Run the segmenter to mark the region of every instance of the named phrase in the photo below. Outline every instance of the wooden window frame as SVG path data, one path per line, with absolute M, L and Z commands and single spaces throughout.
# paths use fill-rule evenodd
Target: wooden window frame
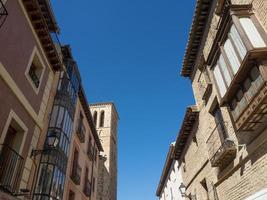
M 213 72 L 211 74 L 212 78 L 214 81 L 220 103 L 222 105 L 229 102 L 234 96 L 235 91 L 237 91 L 240 87 L 237 83 L 242 81 L 240 80 L 246 78 L 250 74 L 246 73 L 254 67 L 252 59 L 261 59 L 261 55 L 267 55 L 267 47 L 259 48 L 254 48 L 251 42 L 245 32 L 238 18 L 246 17 L 250 18 L 257 29 L 260 35 L 266 44 L 267 46 L 267 34 L 262 26 L 249 6 L 245 5 L 241 6 L 234 6 L 230 8 L 226 18 L 224 22 L 221 22 L 219 30 L 221 30 L 217 34 L 215 41 L 212 48 L 208 59 L 208 63 L 211 67 L 211 70 L 218 64 L 221 73 L 225 84 L 227 89 L 226 93 L 222 97 L 219 91 L 219 87 L 216 79 Z M 223 47 L 224 43 L 229 38 L 233 46 L 239 60 L 240 64 L 238 71 L 234 74 L 232 67 Z M 231 28 L 234 24 L 238 32 L 247 51 L 245 56 L 242 60 L 239 52 L 232 39 L 229 33 L 230 33 Z M 228 86 L 222 71 L 221 65 L 219 63 L 219 58 L 221 54 L 224 59 L 232 80 L 229 86 Z M 263 69 L 259 69 L 261 74 L 266 74 Z

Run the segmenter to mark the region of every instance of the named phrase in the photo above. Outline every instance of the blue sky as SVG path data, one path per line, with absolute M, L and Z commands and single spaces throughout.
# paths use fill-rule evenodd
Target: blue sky
M 120 114 L 119 131 L 119 153 L 118 200 L 151 200 L 156 199 L 155 194 L 169 145 L 175 139 L 185 112 L 186 106 L 194 103 L 190 81 L 180 76 L 180 70 L 193 14 L 194 0 L 86 0 L 73 0 L 63 1 L 53 0 L 54 11 L 61 29 L 61 41 L 71 45 L 82 75 L 83 85 L 86 91 L 89 102 L 114 101 Z

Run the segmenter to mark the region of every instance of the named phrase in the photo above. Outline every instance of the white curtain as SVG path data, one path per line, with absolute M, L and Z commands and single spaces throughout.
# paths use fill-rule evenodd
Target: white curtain
M 224 77 L 226 82 L 227 86 L 230 86 L 232 78 L 231 77 L 228 69 L 224 59 L 222 55 L 221 55 L 219 59 L 219 63 Z
M 226 91 L 226 86 L 225 86 L 223 78 L 218 65 L 216 65 L 213 70 L 214 75 L 217 83 L 218 89 L 219 87 L 219 92 L 222 98 L 225 95 Z
M 224 49 L 228 58 L 229 62 L 230 60 L 231 67 L 233 70 L 234 74 L 237 73 L 238 70 L 240 66 L 240 62 L 234 49 L 233 45 L 230 40 L 231 39 L 227 39 L 224 45 Z
M 266 45 L 264 41 L 256 27 L 250 18 L 239 18 L 240 22 L 244 30 L 252 44 L 254 48 L 266 47 Z
M 232 25 L 231 30 L 230 28 L 230 33 L 231 37 L 233 40 L 233 42 L 238 51 L 239 54 L 242 60 L 243 60 L 243 59 L 245 56 L 247 52 L 247 50 L 237 30 L 235 26 L 236 25 Z

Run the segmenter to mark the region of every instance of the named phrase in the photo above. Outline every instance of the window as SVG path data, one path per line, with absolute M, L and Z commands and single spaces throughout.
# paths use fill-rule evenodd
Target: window
M 92 190 L 94 193 L 95 189 L 95 177 L 93 177 L 92 186 Z
M 229 33 L 224 35 L 220 42 L 221 43 L 220 50 L 217 60 L 215 59 L 211 65 L 213 66 L 212 68 L 217 88 L 222 99 L 223 98 L 232 84 L 232 82 L 238 74 L 241 66 L 249 65 L 248 58 L 245 56 L 253 50 L 260 48 L 266 47 L 266 43 L 264 39 L 266 37 L 266 33 L 261 30 L 258 30 L 256 25 L 258 23 L 255 17 L 239 17 L 234 15 L 232 24 L 229 25 Z M 251 84 L 249 79 L 243 81 L 245 82 L 245 90 L 248 90 Z M 241 97 L 240 102 L 244 103 Z M 239 92 L 239 96 L 241 95 L 242 96 L 241 92 Z M 252 96 L 248 97 L 252 99 Z
M 252 45 L 256 48 L 265 47 L 266 45 L 262 37 L 257 29 L 255 25 L 250 18 L 246 17 L 247 18 L 242 17 L 244 18 L 240 18 L 240 22 L 244 30 Z
M 97 126 L 97 111 L 94 111 L 93 118 L 95 126 Z
M 68 200 L 75 200 L 75 193 L 71 190 L 70 189 L 69 194 Z
M 6 9 L 5 4 L 7 0 L 0 0 L 0 29 L 1 27 L 4 23 L 7 17 L 8 13 Z
M 12 120 L 8 128 L 5 139 L 4 138 L 4 143 L 0 145 L 0 184 L 3 188 L 11 193 L 16 193 L 18 189 L 19 180 L 20 174 L 20 172 L 23 168 L 23 157 L 19 154 L 22 143 L 24 132 L 24 131 L 12 118 Z
M 184 157 L 182 161 L 183 172 L 186 172 L 186 165 Z
M 36 93 L 38 93 L 38 90 L 41 84 L 42 79 L 44 71 L 44 65 L 42 61 L 41 60 L 39 53 L 38 53 L 36 48 L 34 48 L 33 53 L 33 57 L 28 68 L 27 67 L 26 75 L 28 79 Z
M 214 111 L 214 117 L 217 128 L 221 141 L 223 142 L 228 136 L 226 132 L 225 125 L 222 115 L 220 107 L 217 107 Z
M 104 122 L 105 114 L 103 110 L 100 115 L 100 125 L 98 126 L 103 127 L 104 127 Z
M 230 63 L 232 69 L 234 73 L 235 74 L 236 74 L 239 68 L 241 63 L 240 62 L 240 61 L 238 57 L 238 55 L 234 48 L 232 41 L 229 39 L 227 39 L 224 45 L 224 48 L 226 56 Z
M 214 76 L 216 80 L 219 91 L 221 96 L 225 96 L 224 95 L 226 92 L 226 86 L 222 75 L 220 70 L 219 65 L 216 65 L 213 69 Z

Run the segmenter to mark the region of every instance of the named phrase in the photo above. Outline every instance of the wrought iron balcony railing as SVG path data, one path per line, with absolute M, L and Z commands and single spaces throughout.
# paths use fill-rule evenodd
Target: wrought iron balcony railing
M 4 191 L 14 195 L 14 194 L 18 193 L 19 182 L 23 168 L 23 157 L 20 155 L 13 149 L 7 145 L 3 144 L 1 145 L 0 146 L 0 189 Z
M 216 125 L 206 143 L 207 144 L 209 156 L 212 167 L 218 167 L 222 166 L 230 161 L 234 158 L 235 158 L 236 152 L 237 149 L 235 144 L 232 140 L 227 137 L 224 136 L 228 135 L 223 131 L 226 131 L 227 125 L 227 123 L 222 124 L 224 125 L 218 124 Z
M 7 17 L 8 13 L 3 1 L 4 0 L 0 0 L 0 29 L 1 27 L 4 23 Z
M 78 132 L 76 132 L 79 139 L 81 143 L 84 143 L 85 141 L 85 131 L 86 133 L 85 128 L 82 122 L 80 120 L 79 125 L 77 131 Z
M 75 163 L 73 166 L 72 172 L 71 174 L 71 178 L 73 182 L 77 185 L 79 185 L 81 180 L 81 172 L 82 170 L 78 163 Z
M 85 195 L 85 196 L 89 197 L 91 194 L 91 184 L 89 180 L 87 179 L 85 182 L 84 186 L 84 190 L 83 191 Z

